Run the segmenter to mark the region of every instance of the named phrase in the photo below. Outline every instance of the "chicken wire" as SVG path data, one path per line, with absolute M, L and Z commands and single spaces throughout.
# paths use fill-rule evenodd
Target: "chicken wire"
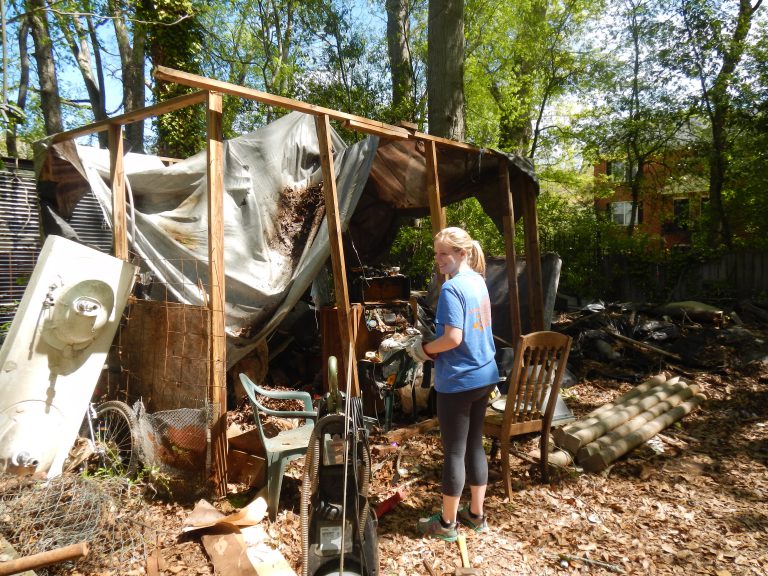
M 35 570 L 39 576 L 62 574 L 75 568 L 84 574 L 125 573 L 132 568 L 145 567 L 148 553 L 147 543 L 156 541 L 156 535 L 145 520 L 139 488 L 125 479 L 117 477 L 94 478 L 71 474 L 62 474 L 50 480 L 5 475 L 0 477 L 0 532 L 13 546 L 20 557 L 27 556 L 82 542 L 88 542 L 90 552 L 83 558 Z

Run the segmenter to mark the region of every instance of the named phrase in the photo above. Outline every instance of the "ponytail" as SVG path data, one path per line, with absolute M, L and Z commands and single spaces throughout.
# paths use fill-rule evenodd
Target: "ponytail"
M 472 245 L 469 254 L 468 262 L 473 270 L 484 277 L 485 277 L 486 265 L 484 253 L 480 244 L 477 240 L 472 240 Z

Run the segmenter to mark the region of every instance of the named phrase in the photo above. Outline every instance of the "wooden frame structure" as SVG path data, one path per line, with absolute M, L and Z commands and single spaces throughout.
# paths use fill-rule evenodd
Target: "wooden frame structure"
M 442 146 L 498 155 L 499 161 L 499 193 L 504 200 L 503 223 L 513 340 L 517 341 L 521 334 L 520 307 L 514 243 L 515 219 L 507 156 L 497 152 L 452 140 L 275 95 L 230 83 L 160 66 L 153 71 L 156 79 L 192 87 L 200 90 L 161 103 L 54 135 L 51 142 L 56 143 L 102 131 L 109 132 L 110 169 L 113 209 L 113 244 L 115 257 L 128 259 L 123 134 L 123 126 L 192 105 L 205 103 L 207 123 L 209 284 L 208 288 L 209 332 L 211 340 L 209 363 L 209 400 L 214 408 L 214 422 L 212 430 L 214 488 L 220 496 L 226 494 L 227 470 L 226 405 L 225 275 L 224 266 L 223 196 L 224 192 L 223 161 L 222 95 L 226 94 L 315 116 L 324 184 L 323 189 L 330 240 L 332 267 L 342 349 L 347 351 L 347 388 L 354 396 L 359 394 L 351 317 L 330 133 L 330 120 L 341 121 L 346 128 L 388 139 L 416 140 L 424 143 L 427 170 L 426 187 L 433 230 L 434 234 L 446 225 L 445 209 L 442 205 L 438 172 L 437 147 Z M 522 192 L 525 239 L 531 331 L 544 330 L 543 295 L 534 190 L 530 184 Z

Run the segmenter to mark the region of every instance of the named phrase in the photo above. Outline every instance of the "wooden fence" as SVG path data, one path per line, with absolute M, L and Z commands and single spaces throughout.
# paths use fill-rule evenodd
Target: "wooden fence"
M 690 300 L 752 299 L 768 301 L 768 253 L 749 250 L 739 250 L 708 258 L 693 252 L 675 254 L 650 250 L 613 252 L 603 246 L 599 237 L 557 235 L 551 238 L 542 237 L 542 251 L 557 252 L 563 260 L 559 291 L 584 299 L 597 298 L 607 301 L 645 301 L 654 302 Z

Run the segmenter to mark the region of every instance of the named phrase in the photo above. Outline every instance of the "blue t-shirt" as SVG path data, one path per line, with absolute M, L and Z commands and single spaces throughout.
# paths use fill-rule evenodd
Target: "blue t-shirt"
M 460 272 L 443 284 L 439 297 L 436 314 L 436 337 L 444 335 L 446 324 L 463 330 L 462 343 L 456 348 L 440 353 L 435 361 L 435 388 L 440 393 L 455 393 L 495 384 L 500 380 L 495 358 L 495 347 L 492 333 L 490 300 L 484 278 L 473 270 L 465 270 Z

